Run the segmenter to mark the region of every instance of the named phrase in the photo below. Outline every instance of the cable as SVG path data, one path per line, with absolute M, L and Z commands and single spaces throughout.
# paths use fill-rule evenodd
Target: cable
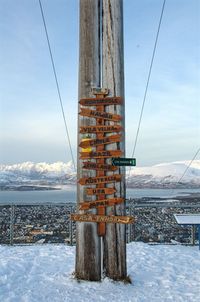
M 187 167 L 181 177 L 177 183 L 181 183 L 180 182 L 183 178 L 191 165 L 194 160 L 198 154 L 200 150 L 200 148 L 199 148 L 192 159 Z
M 149 70 L 146 86 L 144 95 L 143 100 L 140 116 L 137 131 L 134 146 L 132 154 L 132 157 L 134 157 L 137 143 L 140 127 L 143 114 L 144 108 L 145 103 L 148 89 L 153 64 L 156 50 L 159 34 L 162 21 L 165 5 L 166 0 L 163 1 L 163 3 L 160 18 L 158 27 L 155 41 L 154 46 L 152 57 Z
M 46 23 L 45 19 L 42 5 L 41 0 L 39 0 L 40 9 L 42 17 L 44 27 L 47 41 L 49 52 L 51 60 L 53 71 L 56 83 L 57 90 L 60 103 L 62 114 L 65 126 L 67 137 L 68 142 L 70 150 L 72 160 L 74 168 L 75 170 L 76 168 L 75 162 L 73 154 L 72 149 L 70 138 L 68 128 L 64 111 L 63 104 L 60 91 L 57 75 L 54 62 L 53 56 L 52 54 L 50 42 L 47 29 Z

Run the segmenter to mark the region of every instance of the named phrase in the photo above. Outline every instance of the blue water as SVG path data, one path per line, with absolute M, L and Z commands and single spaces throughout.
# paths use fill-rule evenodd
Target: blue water
M 48 203 L 67 203 L 76 202 L 76 186 L 70 185 L 71 186 L 66 186 L 61 190 L 37 191 L 0 191 L 0 204 L 23 203 L 21 204 Z M 187 195 L 191 193 L 200 193 L 200 189 L 127 189 L 126 193 L 127 198 L 135 198 L 150 197 L 173 198 L 177 196 L 182 196 Z

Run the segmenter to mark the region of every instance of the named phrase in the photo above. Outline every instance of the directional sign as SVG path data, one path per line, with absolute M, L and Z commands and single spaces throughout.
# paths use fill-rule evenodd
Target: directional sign
M 117 181 L 115 182 L 121 181 L 122 175 L 118 174 L 115 174 L 110 176 L 94 177 L 84 178 L 80 178 L 80 180 L 78 182 L 79 184 L 84 185 L 92 184 L 107 183 L 111 183 Z
M 112 158 L 112 165 L 115 166 L 136 166 L 136 159 L 134 158 Z
M 89 162 L 83 162 L 83 166 L 82 168 L 84 169 L 93 170 L 110 171 L 116 171 L 118 168 L 114 166 L 107 164 L 101 164 L 93 162 L 87 161 Z
M 116 223 L 129 224 L 134 223 L 134 217 L 130 216 L 109 216 L 90 214 L 71 214 L 70 216 L 71 220 L 75 221 L 84 222 L 93 222 L 100 223 L 98 222 L 112 223 Z
M 92 147 L 88 145 L 86 148 L 82 148 L 82 152 L 91 152 L 92 151 Z M 90 138 L 83 138 L 81 142 L 83 144 L 88 142 L 86 141 L 90 141 Z
M 119 157 L 121 154 L 122 156 L 122 151 L 118 150 L 107 150 L 103 151 L 99 151 L 95 152 L 96 151 L 88 152 L 80 152 L 80 159 L 95 158 L 102 158 Z
M 103 139 L 88 139 L 82 140 L 80 144 L 78 145 L 82 148 L 85 148 L 94 147 L 94 146 L 107 144 L 120 142 L 122 138 L 123 137 L 119 134 L 115 135 L 113 135 L 106 137 L 101 138 Z
M 121 105 L 123 100 L 122 99 L 121 97 L 108 97 L 104 98 L 86 98 L 80 99 L 79 104 L 80 104 L 84 106 L 94 106 L 103 105 L 101 106 L 106 105 Z
M 99 133 L 103 132 L 101 133 L 114 132 L 119 132 L 123 130 L 123 128 L 119 125 L 108 125 L 104 126 L 81 126 L 80 129 L 80 133 Z
M 81 107 L 81 112 L 79 114 L 83 116 L 93 117 L 94 118 L 98 119 L 102 119 L 114 121 L 120 121 L 122 119 L 121 115 L 109 113 L 110 112 L 104 112 L 93 110 L 82 108 Z
M 86 194 L 89 195 L 99 195 L 103 194 L 108 195 L 114 194 L 116 191 L 116 189 L 112 188 L 94 188 L 96 189 L 91 188 L 87 188 L 86 190 Z
M 92 208 L 96 208 L 98 206 L 113 206 L 121 203 L 125 201 L 124 200 L 123 198 L 112 198 L 112 199 L 96 200 L 97 201 L 87 202 L 81 203 L 79 207 L 79 210 L 87 210 Z

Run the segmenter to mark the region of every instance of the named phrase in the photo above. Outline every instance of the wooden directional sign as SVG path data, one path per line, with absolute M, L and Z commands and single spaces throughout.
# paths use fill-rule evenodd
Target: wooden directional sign
M 104 150 L 102 151 L 98 151 L 94 152 L 96 151 L 88 152 L 80 152 L 80 159 L 95 158 L 103 158 L 118 157 L 122 155 L 122 151 L 118 150 Z
M 97 97 L 99 98 L 86 98 L 80 99 L 79 104 L 80 104 L 84 106 L 94 106 L 103 105 L 101 106 L 108 105 L 121 105 L 123 101 L 121 97 L 111 97 L 101 98 Z
M 136 166 L 136 159 L 134 158 L 112 158 L 112 165 L 115 166 Z
M 123 128 L 119 125 L 108 125 L 104 126 L 81 126 L 80 129 L 80 133 L 102 133 L 115 132 L 119 132 L 123 130 Z
M 82 148 L 87 148 L 99 145 L 114 143 L 120 142 L 122 138 L 123 137 L 119 134 L 115 135 L 113 135 L 106 137 L 104 137 L 100 139 L 96 138 L 98 139 L 92 139 L 83 141 L 78 145 Z
M 103 194 L 108 195 L 114 194 L 116 191 L 116 189 L 112 188 L 94 188 L 96 189 L 91 188 L 87 188 L 86 190 L 86 194 L 89 195 L 99 195 Z
M 121 203 L 125 201 L 124 200 L 123 198 L 112 198 L 112 199 L 96 200 L 97 201 L 87 202 L 81 203 L 79 207 L 79 210 L 87 210 L 92 208 L 96 208 L 98 206 L 113 206 Z
M 81 112 L 79 114 L 83 116 L 93 117 L 94 118 L 98 119 L 102 119 L 114 121 L 121 121 L 121 119 L 122 119 L 120 115 L 114 114 L 108 112 L 104 112 L 93 110 L 82 108 L 81 107 Z
M 116 171 L 118 168 L 114 166 L 107 164 L 101 164 L 93 162 L 83 162 L 83 167 L 81 168 L 91 170 L 112 171 Z
M 78 182 L 79 184 L 84 185 L 92 184 L 109 183 L 121 181 L 122 175 L 118 174 L 115 174 L 110 176 L 94 177 L 84 178 L 80 178 L 80 180 Z
M 93 222 L 100 223 L 98 222 L 111 223 L 116 223 L 129 224 L 134 223 L 134 218 L 131 216 L 109 216 L 90 214 L 71 214 L 70 216 L 71 220 L 75 221 L 84 222 Z

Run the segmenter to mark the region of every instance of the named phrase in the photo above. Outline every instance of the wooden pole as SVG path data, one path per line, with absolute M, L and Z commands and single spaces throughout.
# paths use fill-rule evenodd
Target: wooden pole
M 93 96 L 91 88 L 100 86 L 100 41 L 99 18 L 99 0 L 80 0 L 80 37 L 79 44 L 80 42 L 79 57 L 79 99 Z M 76 267 L 75 272 L 78 279 L 97 281 L 101 279 L 101 255 L 100 238 L 97 234 L 97 223 L 85 222 L 77 222 L 76 233 Z M 77 161 L 77 178 L 97 176 L 95 170 L 83 170 L 83 160 L 80 159 L 80 154 L 81 148 L 78 148 Z M 78 122 L 78 147 L 84 136 L 79 131 L 81 126 L 85 126 L 94 125 L 94 119 L 79 115 Z M 86 196 L 86 191 L 85 187 L 78 184 L 77 187 L 77 206 L 85 200 L 95 200 L 95 196 Z M 89 211 L 96 215 L 96 209 Z M 91 137 L 96 138 L 92 134 Z M 79 211 L 79 213 L 83 213 L 83 211 Z M 80 111 L 80 104 L 78 110 Z
M 103 6 L 103 11 L 102 44 L 102 86 L 108 88 L 110 92 L 109 96 L 120 96 L 124 98 L 124 78 L 123 45 L 123 0 L 102 0 Z M 121 280 L 127 277 L 126 260 L 126 226 L 122 224 L 106 224 L 106 234 L 104 238 L 104 265 L 105 275 L 115 280 Z M 111 197 L 120 197 L 125 198 L 125 168 L 121 168 L 117 171 L 108 173 L 124 174 L 121 182 L 116 184 L 117 193 Z M 125 110 L 124 106 L 113 105 L 109 107 L 109 112 L 116 114 L 120 114 L 122 117 L 121 125 L 125 128 Z M 114 206 L 107 208 L 106 214 L 123 215 L 125 214 L 125 204 Z M 123 153 L 122 157 L 125 157 L 125 130 L 123 132 L 123 139 L 120 143 L 108 145 L 105 147 L 107 150 L 118 149 L 122 151 Z

